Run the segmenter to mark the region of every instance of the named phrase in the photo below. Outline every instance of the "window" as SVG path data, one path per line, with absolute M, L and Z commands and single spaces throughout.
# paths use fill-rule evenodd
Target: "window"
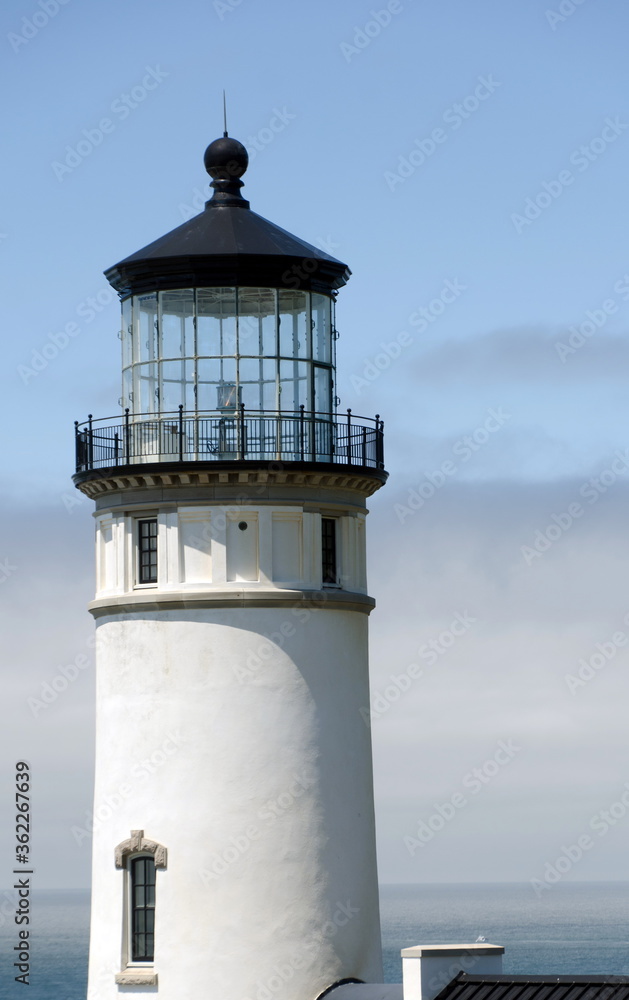
M 322 581 L 323 585 L 338 585 L 336 542 L 336 518 L 330 518 L 322 517 L 321 521 L 322 529 Z
M 167 849 L 162 844 L 144 837 L 144 830 L 131 830 L 131 836 L 115 847 L 115 867 L 124 872 L 124 917 L 122 941 L 122 971 L 115 974 L 115 983 L 121 986 L 157 985 L 157 973 L 153 966 L 155 950 L 154 934 L 155 916 L 156 871 L 165 869 L 167 865 Z
M 131 962 L 152 962 L 154 958 L 155 879 L 155 862 L 153 857 L 141 856 L 132 859 L 129 864 L 130 880 L 130 933 L 131 937 L 130 958 Z
M 138 521 L 138 583 L 143 584 L 157 583 L 157 517 Z

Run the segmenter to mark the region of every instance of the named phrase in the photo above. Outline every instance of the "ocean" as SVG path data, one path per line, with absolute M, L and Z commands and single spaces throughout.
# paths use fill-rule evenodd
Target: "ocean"
M 538 899 L 529 884 L 469 884 L 385 885 L 381 887 L 382 932 L 386 982 L 401 982 L 400 948 L 422 943 L 467 943 L 482 935 L 490 943 L 505 945 L 504 972 L 518 974 L 629 974 L 629 882 L 581 883 L 556 884 Z M 89 925 L 89 892 L 85 890 L 53 891 L 33 893 L 32 956 L 30 987 L 14 982 L 13 951 L 17 932 L 5 904 L 0 907 L 0 998 L 8 1000 L 85 1000 Z

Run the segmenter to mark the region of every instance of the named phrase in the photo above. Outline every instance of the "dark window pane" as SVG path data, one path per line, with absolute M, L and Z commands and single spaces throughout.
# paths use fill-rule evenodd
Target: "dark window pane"
M 139 521 L 138 528 L 139 568 L 139 580 L 140 584 L 157 582 L 157 518 Z
M 331 584 L 336 585 L 338 581 L 337 574 L 336 539 L 336 519 L 332 518 L 322 518 L 322 580 L 323 584 Z
M 130 866 L 131 890 L 131 961 L 152 961 L 154 957 L 154 916 L 155 894 L 155 867 L 153 858 L 144 857 L 133 859 Z

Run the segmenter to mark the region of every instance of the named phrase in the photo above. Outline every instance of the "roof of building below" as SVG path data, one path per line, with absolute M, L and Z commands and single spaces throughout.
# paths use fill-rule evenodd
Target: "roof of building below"
M 462 972 L 438 994 L 437 1000 L 629 1000 L 629 976 L 583 976 L 559 975 L 555 976 L 509 975 L 472 975 Z

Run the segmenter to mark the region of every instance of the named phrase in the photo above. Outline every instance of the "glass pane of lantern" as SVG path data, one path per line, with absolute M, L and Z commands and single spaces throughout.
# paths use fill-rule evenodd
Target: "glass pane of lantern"
M 132 379 L 132 368 L 128 368 L 123 372 L 122 395 L 122 407 L 132 409 L 133 396 Z
M 203 357 L 215 357 L 223 355 L 234 355 L 236 350 L 236 288 L 217 288 L 215 289 L 197 289 L 197 355 Z
M 279 410 L 278 395 L 278 363 L 274 360 L 263 360 L 263 381 L 261 409 L 273 412 Z
M 121 325 L 122 357 L 122 365 L 124 369 L 132 363 L 132 335 L 133 331 L 132 324 L 132 298 L 129 297 L 122 302 Z
M 236 384 L 236 363 L 235 359 L 227 358 L 220 360 L 219 365 L 220 377 L 219 382 L 219 386 L 232 386 Z M 214 402 L 214 409 L 217 405 L 217 401 Z M 220 398 L 224 398 L 224 394 Z
M 136 329 L 136 343 L 134 353 L 135 360 L 146 361 L 155 359 L 157 355 L 157 295 L 155 293 L 145 296 L 137 296 L 135 300 L 134 318 Z
M 266 357 L 277 357 L 278 352 L 277 339 L 277 293 L 271 289 L 269 290 L 264 290 L 266 294 L 262 307 L 264 313 L 262 317 L 262 346 L 261 353 Z
M 155 413 L 159 410 L 158 397 L 157 364 L 152 364 L 134 365 L 134 398 L 135 404 L 133 412 L 151 414 Z
M 223 414 L 228 414 L 235 413 L 241 401 L 237 385 L 236 360 L 227 358 L 229 359 L 221 359 L 219 363 L 220 378 L 216 389 L 216 393 L 212 408 L 216 410 L 220 410 Z
M 238 293 L 238 304 L 239 354 L 250 356 L 269 355 L 273 357 L 276 353 L 276 345 L 275 334 L 276 327 L 275 306 L 275 293 L 272 289 L 256 288 L 241 288 Z
M 207 411 L 214 411 L 216 408 L 216 398 L 217 400 L 216 387 L 220 380 L 220 361 L 203 359 L 198 361 L 197 366 L 197 409 Z
M 331 300 L 326 296 L 316 293 L 312 293 L 312 316 L 313 356 L 315 360 L 330 364 L 332 358 L 331 308 Z
M 331 369 L 325 367 L 314 365 L 314 410 L 319 413 L 329 414 L 332 408 L 331 403 Z
M 301 403 L 308 411 L 309 407 L 308 392 L 308 373 L 310 365 L 304 362 L 298 362 L 280 361 L 280 403 L 282 411 L 293 412 L 298 411 Z
M 291 291 L 281 290 L 279 293 L 280 355 L 284 357 L 307 357 L 309 353 L 309 332 L 306 321 L 307 315 L 307 293 L 299 291 Z
M 263 363 L 261 359 L 247 358 L 241 358 L 239 364 L 239 384 L 241 388 L 241 400 L 245 405 L 247 409 L 259 410 L 263 408 Z
M 193 328 L 194 292 L 190 289 L 171 290 L 160 293 L 161 316 L 161 358 L 178 358 L 193 352 Z
M 162 363 L 161 368 L 162 374 L 161 411 L 166 413 L 176 411 L 180 404 L 185 405 L 185 370 L 183 361 L 168 361 Z

